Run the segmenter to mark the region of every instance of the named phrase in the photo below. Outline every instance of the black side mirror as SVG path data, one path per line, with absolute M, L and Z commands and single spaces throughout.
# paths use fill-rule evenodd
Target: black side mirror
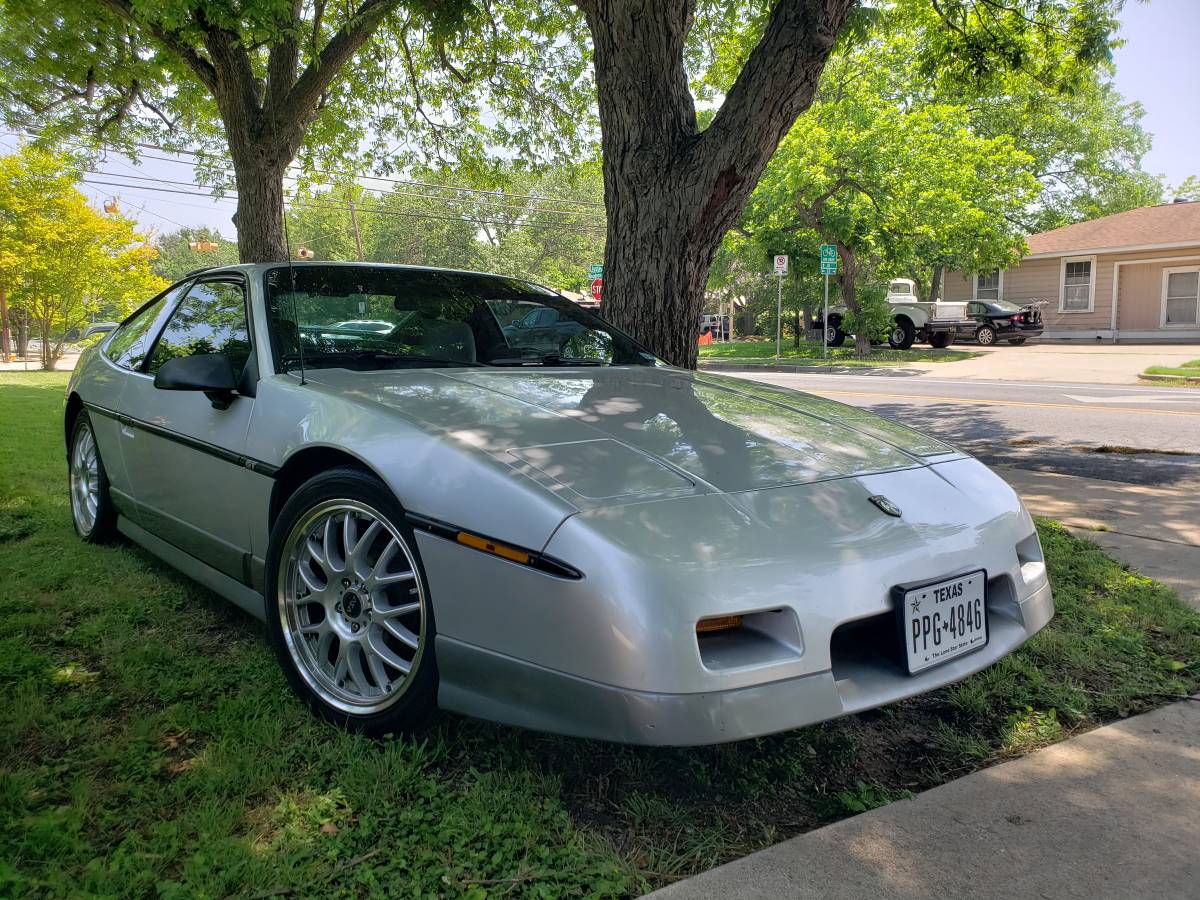
M 211 353 L 174 358 L 165 362 L 155 375 L 154 384 L 157 389 L 187 391 L 203 391 L 216 409 L 227 409 L 235 397 L 238 379 L 229 358 L 223 354 Z

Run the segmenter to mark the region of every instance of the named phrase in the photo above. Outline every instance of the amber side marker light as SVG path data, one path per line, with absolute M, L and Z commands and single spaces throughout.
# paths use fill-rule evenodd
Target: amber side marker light
M 464 545 L 480 551 L 492 554 L 511 561 L 529 565 L 531 558 L 529 553 L 500 543 L 494 542 L 470 533 L 459 531 L 456 537 L 457 542 Z
M 730 615 L 706 618 L 699 621 L 696 626 L 696 630 L 698 634 L 704 634 L 735 629 L 741 626 L 742 622 L 742 615 Z

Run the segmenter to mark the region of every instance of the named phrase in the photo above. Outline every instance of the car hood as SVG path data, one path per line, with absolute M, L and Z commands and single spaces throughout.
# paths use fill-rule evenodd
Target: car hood
M 958 454 L 951 446 L 868 412 L 814 396 L 743 380 L 667 368 L 639 367 L 570 368 L 566 369 L 472 369 L 366 372 L 335 369 L 310 371 L 309 380 L 352 400 L 386 410 L 451 443 L 487 454 L 540 483 L 580 508 L 615 501 L 698 493 L 747 491 L 913 467 Z

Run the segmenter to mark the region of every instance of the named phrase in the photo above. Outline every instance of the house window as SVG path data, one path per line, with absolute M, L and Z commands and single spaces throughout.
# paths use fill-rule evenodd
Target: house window
M 1060 303 L 1060 312 L 1090 312 L 1093 308 L 1095 261 L 1094 256 L 1085 258 L 1067 258 L 1062 261 L 1062 269 Z
M 978 273 L 975 277 L 975 286 L 974 299 L 981 300 L 998 300 L 1001 296 L 1001 274 L 999 270 L 994 270 L 989 273 Z
M 1189 325 L 1194 326 L 1200 323 L 1200 267 L 1164 269 L 1163 311 L 1163 322 L 1164 326 L 1181 325 Z

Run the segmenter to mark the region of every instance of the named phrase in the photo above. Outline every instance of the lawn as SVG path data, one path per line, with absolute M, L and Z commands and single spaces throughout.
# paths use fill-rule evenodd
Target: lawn
M 318 723 L 290 695 L 256 623 L 132 546 L 90 547 L 77 542 L 70 528 L 60 421 L 65 374 L 0 374 L 0 896 L 406 896 L 529 897 L 626 896 L 679 879 L 813 827 L 885 803 L 1117 717 L 1153 707 L 1200 688 L 1200 616 L 1182 607 L 1167 588 L 1132 573 L 1051 522 L 1040 523 L 1060 613 L 1050 627 L 1012 657 L 956 686 L 882 710 L 761 740 L 690 750 L 637 749 L 549 736 L 444 715 L 420 741 L 370 741 Z
M 977 352 L 951 349 L 913 348 L 909 350 L 895 350 L 885 346 L 874 346 L 869 357 L 863 358 L 856 356 L 851 338 L 847 346 L 828 349 L 828 361 L 840 366 L 889 365 L 917 362 L 949 362 L 979 356 Z M 755 362 L 774 363 L 775 341 L 742 340 L 704 345 L 699 348 L 701 361 Z M 789 364 L 810 365 L 823 364 L 821 343 L 804 342 L 797 348 L 789 341 L 785 341 L 781 348 L 781 359 Z
M 1151 366 L 1146 369 L 1144 374 L 1152 375 L 1169 376 L 1180 378 L 1200 379 L 1200 359 L 1195 359 L 1184 363 L 1179 367 L 1161 366 Z

